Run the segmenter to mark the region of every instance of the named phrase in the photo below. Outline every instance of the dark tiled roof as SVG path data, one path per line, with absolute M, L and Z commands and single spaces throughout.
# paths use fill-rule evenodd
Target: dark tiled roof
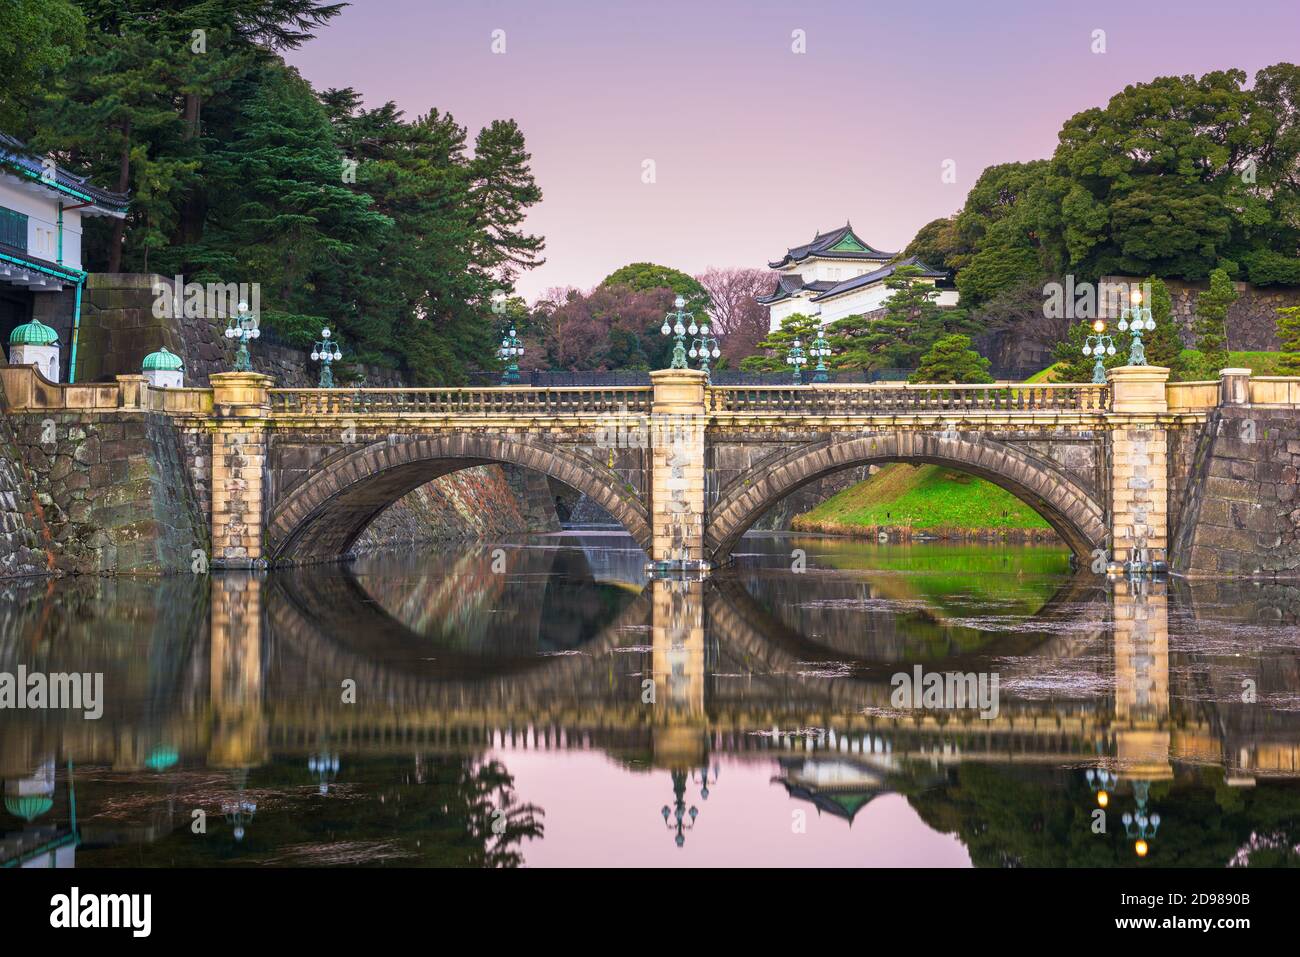
M 771 303 L 786 298 L 804 287 L 802 277 L 797 274 L 784 274 L 777 277 L 776 285 L 772 292 L 765 296 L 756 297 L 756 301 L 760 303 Z
M 822 256 L 841 259 L 887 260 L 898 254 L 876 250 L 855 234 L 850 224 L 829 232 L 816 234 L 810 243 L 788 249 L 786 255 L 780 260 L 769 263 L 770 268 L 777 269 L 802 261 L 812 256 Z M 831 252 L 830 250 L 845 239 L 849 239 L 864 249 L 861 250 L 842 250 Z
M 1 262 L 8 263 L 12 260 L 17 260 L 16 266 L 34 268 L 39 272 L 44 272 L 61 281 L 73 284 L 77 283 L 84 274 L 81 270 L 31 255 L 26 250 L 4 243 L 0 243 L 0 253 L 4 258 Z
M 921 267 L 920 278 L 946 279 L 947 273 L 940 270 L 935 270 L 913 256 L 865 274 L 834 284 L 831 288 L 812 298 L 814 302 L 829 299 L 884 280 L 893 274 L 899 267 L 911 265 Z
M 822 292 L 838 284 L 834 281 L 821 280 L 808 283 L 804 283 L 801 276 L 797 274 L 778 275 L 776 286 L 772 293 L 765 296 L 755 297 L 757 302 L 764 304 L 768 304 L 783 300 L 800 291 Z
M 102 212 L 118 216 L 125 214 L 129 203 L 128 195 L 101 188 L 89 183 L 84 177 L 77 176 L 60 166 L 54 168 L 54 182 L 47 184 L 49 188 L 66 194 L 84 202 L 91 203 Z M 41 157 L 32 154 L 21 141 L 0 131 L 0 165 L 14 170 L 18 175 L 41 181 L 44 169 Z

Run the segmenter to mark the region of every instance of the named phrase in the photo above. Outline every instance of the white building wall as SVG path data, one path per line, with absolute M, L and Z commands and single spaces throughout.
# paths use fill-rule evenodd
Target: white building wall
M 0 206 L 28 216 L 28 253 L 34 257 L 58 262 L 58 199 L 55 193 L 9 173 L 0 173 Z M 63 266 L 81 269 L 82 219 L 80 210 L 63 210 Z M 71 204 L 71 197 L 65 197 L 65 205 Z
M 769 331 L 775 331 L 779 329 L 782 321 L 792 315 L 799 313 L 810 316 L 818 315 L 819 311 L 817 305 L 810 302 L 807 295 L 789 298 L 773 304 L 769 308 Z
M 822 323 L 830 323 L 849 316 L 861 314 L 883 308 L 893 292 L 883 280 L 863 288 L 819 303 L 811 302 L 810 295 L 787 299 L 770 306 L 769 330 L 774 331 L 778 329 L 782 320 L 795 313 L 821 317 Z M 955 289 L 940 290 L 936 303 L 943 307 L 956 306 L 960 297 Z

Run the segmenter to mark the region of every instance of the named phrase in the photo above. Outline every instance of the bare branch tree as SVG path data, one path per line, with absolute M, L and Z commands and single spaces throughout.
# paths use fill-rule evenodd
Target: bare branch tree
M 710 317 L 722 351 L 726 357 L 734 363 L 754 352 L 757 343 L 768 334 L 768 309 L 756 301 L 756 297 L 770 292 L 775 281 L 773 273 L 763 269 L 711 267 L 694 278 L 708 291 L 711 300 Z

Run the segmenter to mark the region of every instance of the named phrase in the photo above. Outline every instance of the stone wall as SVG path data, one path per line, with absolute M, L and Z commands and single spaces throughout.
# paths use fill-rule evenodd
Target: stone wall
M 545 487 L 545 477 L 535 473 L 499 466 L 477 466 L 423 485 L 380 514 L 356 542 L 357 551 L 375 550 L 402 543 L 436 541 L 494 541 L 531 532 L 558 529 L 553 503 L 542 497 L 529 506 L 531 498 L 528 486 L 535 475 Z M 544 509 L 550 504 L 549 523 Z
M 163 574 L 191 570 L 195 550 L 208 554 L 207 524 L 186 471 L 178 435 L 168 418 L 158 413 L 62 413 L 10 415 L 17 459 L 25 466 L 48 529 L 52 570 L 75 573 L 125 574 Z
M 1294 576 L 1300 569 L 1300 421 L 1294 409 L 1243 406 L 1219 408 L 1211 416 L 1196 451 L 1187 500 L 1178 516 L 1171 559 L 1174 573 L 1195 577 Z
M 1280 286 L 1257 287 L 1245 282 L 1236 282 L 1238 298 L 1230 308 L 1226 323 L 1229 349 L 1235 351 L 1275 351 L 1280 347 L 1276 332 L 1277 308 L 1300 305 L 1300 289 Z M 1166 279 L 1165 283 L 1172 298 L 1172 315 L 1179 328 L 1182 339 L 1189 346 L 1195 346 L 1195 337 L 1192 331 L 1196 313 L 1196 303 L 1200 293 L 1208 289 L 1210 282 Z M 1105 276 L 1101 282 L 1141 283 L 1142 279 L 1137 277 Z
M 42 515 L 42 509 L 31 486 L 15 438 L 9 416 L 0 414 L 0 579 L 47 574 L 54 566 L 54 555 L 50 548 L 50 534 Z M 0 383 L 0 401 L 3 401 L 3 385 Z

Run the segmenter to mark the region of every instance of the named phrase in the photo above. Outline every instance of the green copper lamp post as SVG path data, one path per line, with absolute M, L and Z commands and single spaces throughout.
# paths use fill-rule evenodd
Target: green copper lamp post
M 802 366 L 807 364 L 808 359 L 800 339 L 796 338 L 787 356 L 786 361 L 793 369 L 793 385 L 802 385 L 801 370 Z
M 518 384 L 520 380 L 518 361 L 524 354 L 524 344 L 517 336 L 515 327 L 511 327 L 507 335 L 502 339 L 502 343 L 498 351 L 498 358 L 507 364 L 502 374 L 501 385 L 506 386 Z
M 1093 371 L 1092 383 L 1102 385 L 1106 383 L 1106 372 L 1103 362 L 1103 356 L 1108 355 L 1114 356 L 1116 352 L 1112 337 L 1104 334 L 1105 324 L 1103 320 L 1099 319 L 1093 323 L 1094 334 L 1087 336 L 1082 351 L 1084 356 L 1095 355 L 1096 359 Z
M 237 314 L 228 318 L 228 325 L 224 333 L 227 339 L 239 339 L 239 344 L 233 368 L 235 372 L 252 372 L 251 358 L 248 348 L 249 341 L 259 338 L 260 334 L 257 317 L 251 314 L 246 302 L 241 301 L 237 308 Z
M 701 372 L 705 372 L 706 377 L 710 377 L 709 360 L 720 358 L 720 350 L 717 340 L 709 335 L 709 326 L 707 322 L 701 324 L 697 327 L 693 321 L 689 329 L 693 336 L 698 331 L 698 337 L 694 338 L 688 354 L 691 359 L 699 358 Z
M 810 355 L 818 360 L 811 380 L 815 383 L 824 383 L 828 381 L 828 371 L 825 364 L 825 359 L 831 355 L 830 342 L 824 337 L 825 327 L 819 325 L 816 337 L 811 345 Z
M 1120 331 L 1132 331 L 1132 340 L 1129 355 L 1129 365 L 1140 366 L 1147 364 L 1144 348 L 1141 337 L 1143 331 L 1151 331 L 1155 329 L 1155 323 L 1150 306 L 1142 306 L 1142 294 L 1140 290 L 1134 290 L 1132 297 L 1133 306 L 1124 309 L 1118 324 Z
M 331 368 L 332 362 L 341 360 L 342 354 L 337 341 L 331 341 L 331 331 L 326 327 L 321 330 L 321 340 L 314 343 L 311 355 L 312 361 L 321 363 L 321 369 L 319 381 L 319 387 L 323 389 L 334 388 L 335 384 Z
M 688 330 L 686 323 L 690 322 L 689 332 L 694 335 L 698 330 L 692 317 L 684 311 L 686 302 L 683 296 L 678 295 L 674 302 L 675 310 L 668 313 L 661 328 L 661 333 L 666 336 L 672 335 L 675 339 L 670 369 L 684 369 L 688 368 L 685 340 Z

